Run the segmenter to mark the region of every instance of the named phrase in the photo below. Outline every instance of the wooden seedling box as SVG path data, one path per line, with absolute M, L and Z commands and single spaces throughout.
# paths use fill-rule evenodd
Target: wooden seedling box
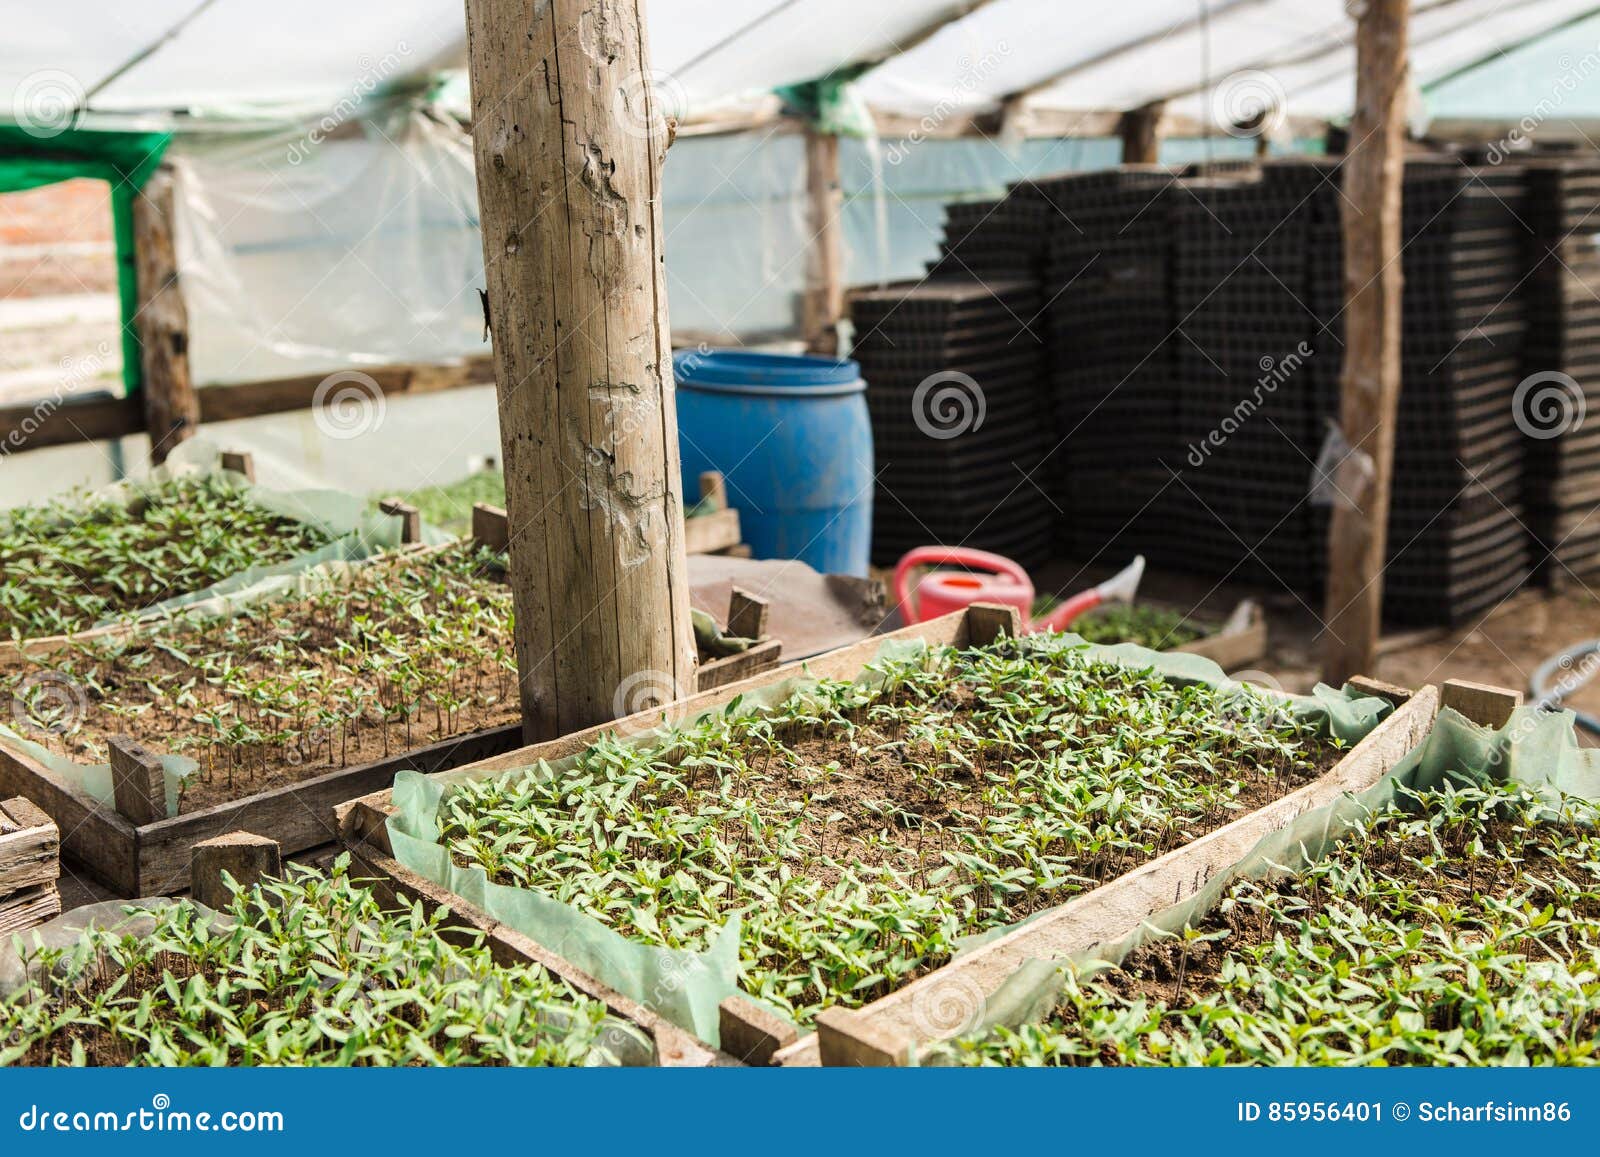
M 1427 731 L 1437 707 L 1437 693 L 1430 688 L 1416 694 L 1319 779 L 1289 795 L 1054 911 L 1074 910 L 1070 919 L 1041 916 L 993 943 L 1036 956 L 1049 943 L 1031 930 L 1070 930 L 1086 901 L 1149 913 L 1199 885 L 1190 879 L 1209 847 L 1216 856 L 1227 856 L 1222 849 L 1249 845 L 1303 811 L 1346 790 L 1358 790 L 1385 774 Z M 544 760 L 553 761 L 580 752 L 608 732 L 645 734 L 666 721 L 681 721 L 803 672 L 819 678 L 854 679 L 877 655 L 887 639 L 921 640 L 931 645 L 980 646 L 1018 630 L 1018 618 L 1011 608 L 976 604 L 961 611 L 864 641 L 657 709 L 457 768 L 450 773 L 452 780 L 485 779 Z M 338 808 L 340 840 L 375 878 L 404 883 L 407 895 L 449 908 L 491 938 L 510 938 L 510 930 L 442 888 L 413 874 L 394 859 L 385 823 L 394 810 L 390 792 L 386 789 Z M 737 1059 L 754 1063 L 817 1064 L 823 1030 L 799 1040 L 785 1039 L 753 1005 L 735 998 L 723 1006 L 723 1038 L 752 1042 L 738 1051 Z M 884 1005 L 969 959 L 965 957 L 871 1006 Z M 1196 847 L 1203 848 L 1195 862 L 1176 859 Z M 992 978 L 996 985 L 1011 973 L 997 966 Z M 836 1027 L 826 1033 L 829 1040 L 842 1039 Z M 519 935 L 516 942 L 524 951 L 531 942 Z M 830 1058 L 839 1061 L 844 1055 L 835 1049 Z M 823 1025 L 835 1023 L 825 1012 Z
M 191 845 L 243 828 L 272 838 L 290 855 L 333 842 L 338 836 L 331 809 L 337 804 L 389 786 L 400 769 L 434 773 L 515 749 L 524 742 L 520 721 L 452 737 L 375 761 L 331 771 L 311 779 L 266 790 L 194 812 L 146 821 L 148 809 L 112 807 L 83 794 L 68 780 L 25 753 L 0 747 L 0 796 L 25 795 L 35 800 L 61 828 L 66 852 L 119 895 L 126 897 L 171 894 L 188 888 Z M 697 673 L 698 690 L 720 687 L 776 667 L 782 644 L 767 638 L 745 651 L 703 664 Z M 136 630 L 138 624 L 113 626 L 83 635 L 33 642 L 28 653 L 42 656 L 77 638 Z M 734 599 L 735 613 L 755 614 L 748 604 L 760 602 L 738 592 Z M 406 548 L 421 555 L 451 548 L 447 546 Z
M 977 1010 L 1017 969 L 1030 960 L 1059 960 L 1124 934 L 1151 915 L 1196 893 L 1217 873 L 1231 867 L 1264 837 L 1290 824 L 1296 817 L 1377 783 L 1427 736 L 1440 705 L 1440 690 L 1430 686 L 1411 692 L 1369 681 L 1353 681 L 1364 690 L 1396 701 L 1397 709 L 1322 776 L 1287 795 L 1150 862 L 1101 887 L 1070 900 L 859 1010 L 829 1009 L 819 1016 L 818 1032 L 777 1053 L 777 1063 L 801 1065 L 903 1065 L 917 1048 L 957 1035 L 969 1017 L 957 1016 L 953 1027 L 940 1031 L 950 1009 Z
M 1217 875 L 1234 869 L 1262 839 L 1305 813 L 1372 786 L 1408 751 L 1425 739 L 1439 708 L 1447 706 L 1486 728 L 1501 729 L 1523 698 L 1519 692 L 1456 680 L 1413 693 L 1361 677 L 1351 683 L 1397 702 L 1399 709 L 1321 780 L 1071 902 L 860 1010 L 829 1009 L 820 1017 L 818 1034 L 779 1053 L 779 1063 L 882 1066 L 906 1064 L 911 1052 L 960 1032 L 930 1032 L 918 1009 L 936 1009 L 945 1001 L 967 1005 L 995 991 L 1018 967 L 1031 960 L 1058 960 L 1130 937 L 1144 920 L 1190 898 Z
M 45 813 L 26 798 L 0 799 L 0 943 L 14 933 L 23 931 L 58 915 L 62 909 L 58 888 L 60 839 L 57 827 Z

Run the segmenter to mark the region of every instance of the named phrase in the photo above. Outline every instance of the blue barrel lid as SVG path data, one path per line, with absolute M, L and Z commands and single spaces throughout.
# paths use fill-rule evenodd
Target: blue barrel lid
M 735 350 L 681 350 L 674 354 L 675 380 L 680 387 L 726 393 L 818 396 L 856 393 L 865 389 L 858 363 L 852 360 L 841 360 L 809 355 L 770 353 Z

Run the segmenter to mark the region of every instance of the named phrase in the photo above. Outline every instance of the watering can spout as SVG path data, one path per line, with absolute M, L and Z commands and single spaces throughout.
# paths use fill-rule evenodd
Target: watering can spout
M 1127 567 L 1095 588 L 1099 595 L 1101 603 L 1133 603 L 1146 566 L 1144 556 L 1138 555 Z

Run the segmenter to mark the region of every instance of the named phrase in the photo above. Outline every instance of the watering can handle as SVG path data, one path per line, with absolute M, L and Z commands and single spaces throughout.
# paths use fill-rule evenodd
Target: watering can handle
M 920 566 L 957 565 L 985 571 L 1010 578 L 1021 585 L 1031 585 L 1025 570 L 1013 561 L 997 554 L 972 548 L 958 547 L 924 546 L 909 551 L 897 564 L 892 581 L 893 592 L 905 623 L 917 622 L 910 599 L 909 578 L 911 571 Z

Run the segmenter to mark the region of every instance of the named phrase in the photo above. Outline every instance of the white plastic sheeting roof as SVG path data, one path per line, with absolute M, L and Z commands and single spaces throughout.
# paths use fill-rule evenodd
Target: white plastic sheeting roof
M 1353 91 L 1354 23 L 1341 0 L 933 0 L 648 0 L 652 62 L 667 105 L 692 120 L 731 101 L 854 66 L 881 61 L 857 82 L 856 91 L 874 111 L 922 117 L 994 110 L 1018 92 L 1043 109 L 1118 111 L 1166 98 L 1172 111 L 1220 125 L 1239 111 L 1236 74 L 1244 73 L 1290 114 L 1333 118 L 1348 112 Z M 0 118 L 20 119 L 32 102 L 55 100 L 105 113 L 311 114 L 382 88 L 418 83 L 465 60 L 462 0 L 141 0 L 134 4 L 87 0 L 0 0 Z M 1419 86 L 1596 10 L 1595 0 L 1414 0 L 1412 74 Z

